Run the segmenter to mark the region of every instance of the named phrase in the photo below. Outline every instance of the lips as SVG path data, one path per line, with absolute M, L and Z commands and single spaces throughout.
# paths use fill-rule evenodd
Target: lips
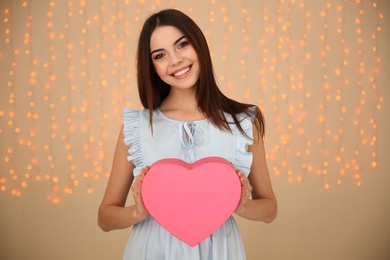
M 191 66 L 187 66 L 189 67 L 182 68 L 173 72 L 171 75 L 175 77 L 179 77 L 182 76 L 188 72 L 191 68 Z

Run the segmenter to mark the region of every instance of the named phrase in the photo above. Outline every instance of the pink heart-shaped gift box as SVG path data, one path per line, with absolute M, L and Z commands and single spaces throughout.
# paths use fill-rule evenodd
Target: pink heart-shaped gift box
M 207 157 L 190 164 L 178 159 L 163 159 L 152 164 L 142 183 L 142 198 L 146 208 L 154 219 L 163 227 L 173 235 L 190 246 L 195 246 L 213 233 L 229 218 L 236 208 L 239 202 L 241 193 L 241 183 L 238 175 L 230 162 L 220 157 Z

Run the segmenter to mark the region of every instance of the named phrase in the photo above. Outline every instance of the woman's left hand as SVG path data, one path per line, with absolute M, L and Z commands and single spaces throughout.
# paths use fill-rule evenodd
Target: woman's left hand
M 252 187 L 248 179 L 245 174 L 244 174 L 238 170 L 236 170 L 241 182 L 241 195 L 239 203 L 235 211 L 236 214 L 240 215 L 240 213 L 243 209 L 245 206 L 245 205 L 251 198 Z

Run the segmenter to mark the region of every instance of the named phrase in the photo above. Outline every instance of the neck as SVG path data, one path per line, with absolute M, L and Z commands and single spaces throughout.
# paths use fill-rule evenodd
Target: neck
M 163 102 L 160 107 L 160 108 L 185 110 L 196 110 L 198 109 L 198 105 L 197 103 L 195 90 L 191 89 L 180 90 L 172 88 L 169 94 Z
M 188 90 L 183 90 L 171 89 L 171 91 L 164 101 L 161 103 L 160 109 L 164 114 L 170 118 L 177 120 L 192 121 L 200 120 L 205 118 L 204 114 L 199 110 L 194 90 L 186 89 Z

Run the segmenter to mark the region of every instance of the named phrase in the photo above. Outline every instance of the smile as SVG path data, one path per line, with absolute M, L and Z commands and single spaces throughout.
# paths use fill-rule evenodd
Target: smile
M 190 66 L 186 68 L 179 71 L 175 73 L 173 73 L 173 76 L 178 77 L 183 75 L 189 71 L 190 70 Z

